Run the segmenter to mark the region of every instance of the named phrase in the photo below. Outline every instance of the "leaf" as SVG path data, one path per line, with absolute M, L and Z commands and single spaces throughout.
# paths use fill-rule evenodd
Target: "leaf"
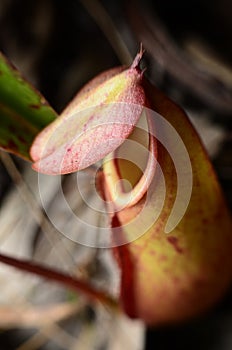
M 136 57 L 132 65 L 129 69 L 122 71 L 121 67 L 101 75 L 88 84 L 75 98 L 59 117 L 59 118 L 41 132 L 33 143 L 31 150 L 31 156 L 34 161 L 33 168 L 38 171 L 43 173 L 56 175 L 68 173 L 83 169 L 103 158 L 109 153 L 118 147 L 132 131 L 140 116 L 145 100 L 144 92 L 141 86 L 142 76 L 142 72 L 137 68 L 142 55 L 141 51 Z
M 115 251 L 121 270 L 121 304 L 129 316 L 143 319 L 147 324 L 152 325 L 177 322 L 197 315 L 205 311 L 221 298 L 232 282 L 232 261 L 231 257 L 232 239 L 232 222 L 219 185 L 212 166 L 197 134 L 186 115 L 182 110 L 148 82 L 143 82 L 146 96 L 153 110 L 160 114 L 155 114 L 156 136 L 159 140 L 158 145 L 158 163 L 153 180 L 143 198 L 134 205 L 120 210 L 116 206 L 114 215 L 112 219 L 112 235 L 116 246 Z M 108 200 L 113 202 L 114 182 L 111 176 L 115 169 L 115 160 L 113 156 L 104 166 L 105 181 L 104 183 L 105 195 Z M 189 165 L 180 147 L 182 140 L 189 155 L 191 175 L 188 173 Z M 128 165 L 122 162 L 119 166 L 119 173 L 128 174 L 123 167 Z M 180 144 L 173 142 L 175 135 L 176 131 L 180 137 Z M 174 132 L 170 134 L 170 125 L 174 127 Z M 185 202 L 186 197 L 190 199 L 189 204 Z M 115 151 L 114 156 L 118 157 Z M 192 184 L 192 191 L 189 195 Z
M 32 87 L 0 52 L 0 134 L 0 147 L 8 151 L 16 154 L 30 161 L 29 150 L 33 140 L 38 133 L 41 130 L 56 118 L 56 112 L 50 107 L 41 94 Z

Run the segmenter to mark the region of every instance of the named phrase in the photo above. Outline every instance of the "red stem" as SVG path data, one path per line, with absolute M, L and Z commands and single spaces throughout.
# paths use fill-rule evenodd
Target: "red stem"
M 80 280 L 67 275 L 54 269 L 48 268 L 35 263 L 31 262 L 27 260 L 16 259 L 0 253 L 0 262 L 9 265 L 18 269 L 32 274 L 36 274 L 36 275 L 62 284 L 76 291 L 82 292 L 91 299 L 99 301 L 109 305 L 113 307 L 117 305 L 117 302 L 113 298 L 103 291 L 97 290 L 92 286 L 90 284 Z

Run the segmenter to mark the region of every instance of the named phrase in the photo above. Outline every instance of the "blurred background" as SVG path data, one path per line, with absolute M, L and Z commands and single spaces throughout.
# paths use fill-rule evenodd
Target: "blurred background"
M 146 51 L 143 64 L 147 68 L 146 74 L 153 83 L 185 109 L 199 133 L 211 157 L 229 205 L 232 209 L 232 20 L 232 2 L 228 0 L 191 0 L 187 1 L 179 0 L 171 2 L 167 0 L 120 1 L 70 0 L 0 0 L 0 49 L 33 85 L 37 87 L 53 107 L 59 113 L 86 82 L 102 71 L 121 64 L 129 65 L 138 50 L 141 41 Z M 143 324 L 112 313 L 101 305 L 95 307 L 88 305 L 85 299 L 61 287 L 38 278 L 19 273 L 10 268 L 0 267 L 0 349 L 46 349 L 90 349 L 113 350 L 125 348 L 134 350 L 153 349 L 193 349 L 232 350 L 232 291 L 208 314 L 185 324 L 148 330 Z M 101 251 L 75 244 L 42 223 L 35 220 L 35 213 L 31 212 L 22 197 L 34 194 L 39 202 L 39 193 L 36 175 L 31 171 L 29 165 L 13 156 L 14 163 L 19 170 L 26 187 L 20 193 L 4 165 L 0 161 L 0 250 L 19 257 L 28 257 L 52 266 L 59 266 L 65 271 L 71 271 L 79 277 L 89 279 L 96 285 L 105 287 L 117 296 L 118 273 L 108 251 Z M 44 176 L 41 186 L 47 195 L 46 210 L 55 213 L 63 225 L 67 224 L 68 218 L 62 216 L 62 211 L 57 194 L 59 183 Z M 69 174 L 62 182 L 63 189 L 73 210 L 80 210 L 80 204 L 73 192 L 76 180 Z M 84 174 L 83 186 L 88 186 L 92 174 Z

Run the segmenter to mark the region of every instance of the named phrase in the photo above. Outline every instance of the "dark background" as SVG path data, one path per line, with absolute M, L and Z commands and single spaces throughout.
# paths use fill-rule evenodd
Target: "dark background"
M 232 208 L 232 135 L 231 131 L 232 123 L 232 65 L 232 2 L 228 0 L 201 0 L 177 1 L 159 0 L 152 1 L 144 0 L 140 2 L 120 1 L 115 2 L 101 1 L 117 28 L 132 56 L 136 54 L 141 40 L 146 50 L 144 63 L 147 67 L 147 74 L 155 84 L 185 108 L 191 110 L 201 118 L 206 118 L 214 126 L 223 128 L 225 136 L 219 150 L 212 159 L 230 208 Z M 69 0 L 6 0 L 0 2 L 0 48 L 27 78 L 40 90 L 55 109 L 60 112 L 83 84 L 100 72 L 121 63 L 103 32 L 79 1 Z M 232 292 L 229 292 L 222 302 L 204 317 L 179 326 L 147 330 L 145 349 L 179 349 L 232 350 Z M 15 349 L 18 343 L 27 337 L 27 333 L 18 330 L 0 334 L 0 349 Z M 193 41 L 206 51 L 210 59 L 217 62 L 210 71 L 205 70 L 205 66 L 185 50 Z M 2 165 L 0 165 L 1 199 L 6 194 L 12 184 Z M 182 69 L 183 75 L 175 76 L 175 64 Z M 231 76 L 221 72 L 224 67 L 229 68 Z M 170 47 L 174 48 L 174 56 L 170 58 Z M 150 28 L 147 32 L 147 14 L 149 18 Z M 166 36 L 163 42 L 163 29 Z M 198 84 L 194 83 L 197 76 Z

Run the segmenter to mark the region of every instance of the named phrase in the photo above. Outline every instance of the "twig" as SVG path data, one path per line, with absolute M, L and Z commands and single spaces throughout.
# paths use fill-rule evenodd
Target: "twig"
M 32 336 L 17 348 L 16 350 L 34 350 L 39 349 L 44 345 L 50 340 L 51 340 L 55 343 L 57 343 L 60 347 L 65 348 L 70 348 L 70 346 L 74 343 L 75 339 L 72 335 L 69 334 L 56 324 L 52 323 L 44 327 L 37 331 L 37 333 Z
M 21 327 L 29 328 L 36 327 L 44 327 L 45 325 L 60 321 L 66 319 L 72 315 L 74 315 L 81 311 L 85 306 L 83 302 L 79 301 L 77 303 L 65 302 L 51 305 L 43 307 L 29 306 L 24 306 L 16 307 L 13 303 L 13 306 L 0 306 L 0 329 L 7 329 Z
M 45 234 L 52 247 L 56 245 L 57 241 L 60 237 L 60 233 L 51 223 L 42 209 L 37 202 L 33 194 L 28 186 L 23 179 L 22 176 L 15 165 L 10 155 L 3 151 L 0 151 L 0 156 L 1 160 L 10 176 L 15 184 L 20 195 L 29 209 L 38 225 L 39 225 Z M 72 266 L 74 262 L 69 253 L 64 246 L 60 246 L 61 251 L 57 253 L 57 254 L 60 259 L 62 258 L 62 262 L 63 266 L 67 266 L 68 270 Z
M 152 56 L 161 68 L 162 67 L 171 75 L 191 92 L 195 94 L 198 98 L 216 109 L 225 113 L 231 113 L 232 109 L 231 89 L 229 88 L 214 76 L 209 74 L 203 70 L 203 66 L 198 69 L 185 54 L 173 41 L 159 19 L 154 17 L 154 13 L 151 17 L 147 9 L 145 10 L 140 5 L 139 7 L 133 6 L 129 12 L 131 23 L 138 37 L 143 43 L 145 48 Z

